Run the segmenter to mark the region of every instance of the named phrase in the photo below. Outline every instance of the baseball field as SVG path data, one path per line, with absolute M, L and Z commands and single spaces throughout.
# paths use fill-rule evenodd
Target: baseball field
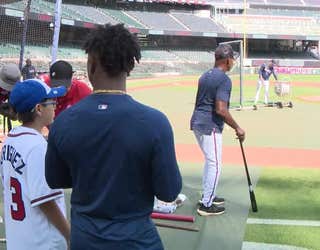
M 320 76 L 279 76 L 284 79 L 290 79 L 290 95 L 283 98 L 276 95 L 273 90 L 273 81 L 270 87 L 271 99 L 274 101 L 291 100 L 294 108 L 263 107 L 261 104 L 257 110 L 247 109 L 242 111 L 232 110 L 232 114 L 246 132 L 244 147 L 258 205 L 258 213 L 251 212 L 248 188 L 240 147 L 233 130 L 226 126 L 223 137 L 223 167 L 217 194 L 226 199 L 226 214 L 218 216 L 201 217 L 196 214 L 197 202 L 200 197 L 203 159 L 193 134 L 189 129 L 189 122 L 194 106 L 198 76 L 180 76 L 129 80 L 127 86 L 129 94 L 139 101 L 159 109 L 167 115 L 174 130 L 177 157 L 183 178 L 183 192 L 187 197 L 184 205 L 177 209 L 176 214 L 192 215 L 196 217 L 195 223 L 181 222 L 168 222 L 174 225 L 180 225 L 200 229 L 197 232 L 158 227 L 166 249 L 171 250 L 204 250 L 215 249 L 219 250 L 256 249 L 320 249 L 320 140 L 318 130 L 320 122 L 319 110 L 320 106 Z M 255 93 L 257 75 L 245 76 L 244 87 L 244 98 L 249 106 Z M 3 222 L 0 226 L 0 237 L 5 238 Z M 66 200 L 69 204 L 70 190 L 66 190 Z M 0 249 L 5 249 L 5 243 L 0 243 Z

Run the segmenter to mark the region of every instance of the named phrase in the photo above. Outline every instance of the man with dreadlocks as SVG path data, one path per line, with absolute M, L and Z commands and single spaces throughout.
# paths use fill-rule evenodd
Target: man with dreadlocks
M 167 202 L 174 201 L 181 189 L 182 181 L 176 160 L 172 128 L 166 116 L 157 110 L 139 103 L 126 93 L 126 78 L 134 67 L 135 61 L 139 62 L 141 55 L 137 39 L 122 24 L 112 25 L 107 24 L 93 31 L 83 47 L 88 55 L 87 67 L 89 79 L 93 86 L 93 93 L 59 115 L 54 122 L 50 130 L 46 160 L 46 177 L 48 184 L 51 188 L 73 188 L 71 200 L 71 249 L 84 250 L 91 249 L 134 250 L 162 250 L 163 246 L 154 224 L 150 218 L 153 209 L 154 197 Z

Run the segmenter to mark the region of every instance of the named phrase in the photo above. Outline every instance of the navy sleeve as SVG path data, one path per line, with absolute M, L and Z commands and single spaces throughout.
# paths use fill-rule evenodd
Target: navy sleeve
M 72 186 L 72 182 L 70 170 L 66 163 L 62 160 L 55 143 L 54 132 L 52 128 L 49 133 L 48 144 L 45 160 L 45 174 L 46 180 L 50 188 L 71 188 Z
M 273 68 L 272 72 L 275 79 L 276 80 L 278 80 L 277 76 Z
M 27 70 L 25 66 L 24 66 L 21 71 L 23 78 L 24 80 L 27 76 Z
M 259 76 L 260 78 L 262 74 L 262 72 L 263 72 L 265 68 L 265 64 L 262 64 L 258 72 Z
M 232 86 L 230 78 L 226 77 L 226 79 L 222 80 L 222 81 L 219 85 L 217 89 L 216 96 L 216 100 L 220 100 L 228 103 L 230 99 L 231 90 L 231 86 Z
M 182 185 L 182 180 L 176 159 L 173 134 L 172 129 L 169 122 L 166 117 L 162 114 L 163 118 L 159 119 L 158 123 L 155 129 L 156 137 L 153 148 L 152 165 L 152 178 L 153 188 L 155 195 L 158 199 L 166 202 L 170 202 L 176 199 L 177 195 L 180 193 Z

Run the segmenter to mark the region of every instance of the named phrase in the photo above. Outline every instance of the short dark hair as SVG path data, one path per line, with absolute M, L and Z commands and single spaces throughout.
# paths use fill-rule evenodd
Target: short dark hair
M 139 62 L 141 55 L 140 48 L 137 37 L 131 33 L 124 26 L 124 24 L 118 24 L 114 25 L 108 24 L 103 25 L 105 26 L 100 26 L 90 34 L 83 47 L 83 48 L 87 54 L 95 54 L 98 58 L 101 64 L 107 74 L 112 77 L 117 76 L 123 72 L 126 72 L 128 76 L 135 65 L 135 61 Z
M 33 122 L 35 120 L 36 116 L 35 108 L 30 111 L 20 113 L 15 111 L 14 107 L 12 106 L 14 111 L 18 114 L 17 115 L 18 121 L 19 121 L 24 124 L 27 123 Z M 41 105 L 41 102 L 44 102 L 49 99 L 43 99 L 40 103 Z
M 36 114 L 34 111 L 29 111 L 27 112 L 21 113 L 17 113 L 18 120 L 22 123 L 24 124 L 27 123 L 33 122 L 35 120 Z

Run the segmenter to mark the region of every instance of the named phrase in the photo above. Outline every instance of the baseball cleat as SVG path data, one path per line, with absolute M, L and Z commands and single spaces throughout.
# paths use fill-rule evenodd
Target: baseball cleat
M 225 200 L 226 199 L 222 198 L 216 196 L 213 201 L 213 204 L 216 205 L 223 205 L 225 201 Z M 202 199 L 199 199 L 198 204 L 200 205 L 204 204 L 202 202 Z
M 219 207 L 213 204 L 209 207 L 206 207 L 202 204 L 197 210 L 198 214 L 202 216 L 206 216 L 217 215 L 223 214 L 225 212 L 225 208 L 223 207 Z

